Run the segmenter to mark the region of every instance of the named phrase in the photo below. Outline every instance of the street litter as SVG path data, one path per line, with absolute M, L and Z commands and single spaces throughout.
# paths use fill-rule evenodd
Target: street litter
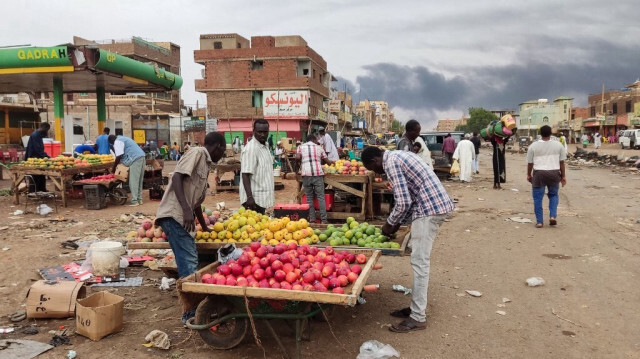
M 395 284 L 393 285 L 392 286 L 392 290 L 398 292 L 403 292 L 405 296 L 412 293 L 412 289 L 411 288 L 407 288 L 401 285 Z
M 9 320 L 10 318 L 11 322 L 19 322 L 27 318 L 27 314 L 26 310 L 19 310 L 9 315 Z
M 77 355 L 76 351 L 73 350 L 69 350 L 67 354 L 67 359 L 75 359 Z
M 482 293 L 478 291 L 472 290 L 465 290 L 466 293 L 474 297 L 481 297 L 482 295 Z
M 519 217 L 509 217 L 508 220 L 519 223 L 533 223 L 531 219 Z
M 545 280 L 543 278 L 539 277 L 531 277 L 526 279 L 526 284 L 531 287 L 541 286 L 545 284 Z
M 509 298 L 503 297 L 502 300 L 503 303 L 508 303 L 512 301 L 509 299 Z
M 0 328 L 0 334 L 6 334 L 14 332 L 15 328 L 11 327 L 2 327 L 4 328 Z
M 375 340 L 371 340 L 363 343 L 360 348 L 360 351 L 356 359 L 388 359 L 394 357 L 400 357 L 400 354 L 391 345 L 385 344 Z
M 158 330 L 153 330 L 144 338 L 148 343 L 142 345 L 149 347 L 156 347 L 161 349 L 168 350 L 171 345 L 170 340 L 168 336 L 165 332 Z
M 45 216 L 54 211 L 53 210 L 53 209 L 47 205 L 45 204 L 41 204 L 36 207 L 36 213 L 41 214 L 39 215 Z
M 30 340 L 9 339 L 5 340 L 0 340 L 0 349 L 2 358 L 9 359 L 29 359 L 34 358 L 43 353 L 53 348 L 53 346 L 36 341 Z
M 172 285 L 173 285 L 176 283 L 176 279 L 172 278 L 163 277 L 161 280 L 161 284 L 159 285 L 159 289 L 165 291 L 170 289 Z
M 17 210 L 13 212 L 13 216 L 21 215 L 24 214 L 24 211 L 20 210 Z
M 512 188 L 511 191 L 518 192 L 519 192 L 519 190 L 515 188 Z
M 496 311 L 497 314 L 505 316 L 503 315 L 506 315 L 506 312 L 504 311 Z

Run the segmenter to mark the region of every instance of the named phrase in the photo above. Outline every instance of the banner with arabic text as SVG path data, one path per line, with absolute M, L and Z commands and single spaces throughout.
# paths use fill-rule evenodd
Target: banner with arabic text
M 282 91 L 263 91 L 263 115 L 265 119 L 274 119 L 278 118 L 283 119 L 309 119 L 309 91 L 280 90 Z

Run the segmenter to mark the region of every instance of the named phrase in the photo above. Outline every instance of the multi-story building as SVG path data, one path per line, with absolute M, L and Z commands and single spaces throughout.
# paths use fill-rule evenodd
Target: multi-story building
M 159 121 L 150 125 L 148 119 L 156 117 L 151 114 L 157 114 L 165 118 L 170 113 L 179 114 L 181 107 L 180 90 L 161 93 L 111 93 L 105 95 L 107 118 L 106 126 L 112 129 L 111 133 L 136 138 L 139 142 L 156 141 L 159 145 L 170 141 L 168 121 Z M 73 41 L 75 45 L 91 45 L 143 62 L 148 62 L 175 74 L 180 74 L 180 46 L 169 42 L 150 42 L 135 36 L 128 40 L 119 40 L 93 41 L 74 36 Z M 95 93 L 70 93 L 65 93 L 65 117 L 72 117 L 76 123 L 82 124 L 81 128 L 74 128 L 74 132 L 82 131 L 86 140 L 94 140 L 99 134 L 97 115 L 97 97 Z M 53 98 L 52 93 L 36 93 L 38 104 L 47 109 L 41 115 L 41 119 L 52 121 L 54 117 Z
M 640 127 L 640 112 L 636 112 L 636 107 L 640 107 L 640 79 L 632 83 L 625 86 L 627 87 L 620 89 L 614 89 L 595 94 L 588 95 L 589 118 L 584 121 L 583 126 L 587 132 L 601 132 L 603 136 L 613 136 L 620 130 L 626 129 L 630 127 Z
M 355 109 L 355 114 L 366 124 L 362 127 L 368 129 L 373 132 L 373 126 L 375 122 L 375 114 L 376 110 L 369 100 L 361 100 Z
M 438 120 L 438 123 L 435 129 L 436 131 L 447 132 L 455 131 L 455 130 L 457 126 L 466 124 L 466 120 L 463 116 L 461 119 L 444 119 Z
M 569 122 L 569 126 L 571 130 L 571 138 L 567 137 L 573 143 L 579 143 L 579 140 L 583 133 L 583 126 L 582 128 L 583 121 L 589 118 L 589 108 L 585 107 L 573 107 L 571 110 L 571 118 Z
M 325 100 L 329 100 L 329 87 L 332 77 L 328 71 L 326 61 L 308 45 L 301 36 L 254 36 L 249 40 L 237 34 L 205 34 L 200 36 L 200 49 L 194 51 L 195 62 L 204 65 L 202 72 L 203 79 L 195 81 L 196 90 L 206 94 L 209 115 L 219 119 L 217 131 L 224 132 L 228 141 L 237 136 L 243 139 L 251 134 L 253 120 L 260 118 L 267 118 L 276 137 L 288 137 L 303 140 L 308 132 L 318 127 L 327 125 L 327 114 L 324 110 Z
M 568 97 L 557 97 L 551 104 L 545 99 L 527 101 L 520 104 L 518 132 L 519 135 L 533 136 L 537 135 L 541 126 L 548 125 L 558 131 L 565 131 L 569 132 L 569 121 L 571 117 L 571 111 L 573 99 Z
M 372 127 L 374 133 L 384 133 L 388 132 L 391 127 L 392 122 L 394 118 L 392 111 L 391 112 L 387 101 L 370 101 L 371 108 L 375 108 L 374 122 Z

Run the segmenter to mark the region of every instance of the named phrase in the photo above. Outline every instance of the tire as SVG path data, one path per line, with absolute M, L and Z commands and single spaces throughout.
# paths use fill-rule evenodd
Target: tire
M 123 205 L 127 202 L 128 198 L 128 193 L 125 189 L 121 188 L 114 188 L 112 192 L 112 194 L 111 198 L 116 204 Z
M 213 328 L 199 331 L 201 338 L 210 346 L 215 349 L 225 350 L 233 348 L 242 342 L 248 330 L 248 318 L 235 318 L 220 324 Z M 206 324 L 216 319 L 217 317 L 226 315 L 236 311 L 233 306 L 224 296 L 210 295 L 197 306 L 195 317 L 194 324 Z

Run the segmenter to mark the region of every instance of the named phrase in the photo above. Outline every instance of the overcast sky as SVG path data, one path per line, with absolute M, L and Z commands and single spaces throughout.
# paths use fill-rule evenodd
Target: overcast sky
M 637 1 L 539 0 L 389 1 L 385 0 L 301 1 L 131 1 L 55 1 L 15 0 L 2 5 L 5 15 L 0 23 L 0 46 L 24 44 L 47 46 L 71 42 L 73 35 L 96 40 L 129 38 L 135 35 L 153 41 L 171 41 L 182 47 L 183 98 L 187 104 L 204 103 L 206 97 L 194 90 L 194 79 L 199 78 L 201 66 L 193 62 L 193 51 L 199 47 L 199 35 L 206 33 L 237 33 L 248 38 L 257 35 L 301 35 L 327 62 L 330 71 L 341 80 L 337 87 L 351 89 L 355 99 L 387 100 L 400 120 L 417 119 L 427 128 L 433 127 L 438 119 L 446 117 L 459 118 L 470 106 L 491 109 L 517 109 L 519 103 L 533 99 L 572 96 L 577 106 L 586 106 L 588 93 L 600 93 L 603 82 L 607 88 L 620 88 L 640 78 L 640 8 Z

